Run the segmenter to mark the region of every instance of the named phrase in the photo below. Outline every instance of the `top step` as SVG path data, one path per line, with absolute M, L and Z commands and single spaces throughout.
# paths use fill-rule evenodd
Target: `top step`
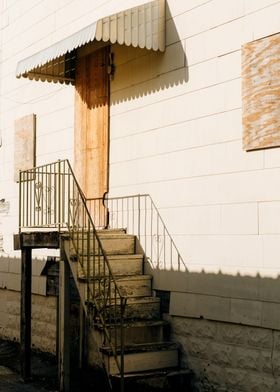
M 96 230 L 98 235 L 100 236 L 107 235 L 122 234 L 126 234 L 126 229 L 124 228 L 120 228 L 116 229 L 102 229 L 102 230 L 100 229 Z

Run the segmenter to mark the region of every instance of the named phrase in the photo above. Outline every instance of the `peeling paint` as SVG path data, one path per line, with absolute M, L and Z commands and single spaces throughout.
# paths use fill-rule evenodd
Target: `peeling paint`
M 7 214 L 9 212 L 10 208 L 10 202 L 5 200 L 6 199 L 1 199 L 0 202 L 0 214 Z

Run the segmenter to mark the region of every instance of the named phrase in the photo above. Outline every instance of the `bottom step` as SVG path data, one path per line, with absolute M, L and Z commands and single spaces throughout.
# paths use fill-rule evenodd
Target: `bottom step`
M 150 392 L 154 391 L 167 392 L 195 392 L 195 380 L 194 373 L 190 370 L 184 369 L 182 370 L 168 370 L 156 371 L 144 372 L 128 374 L 124 375 L 125 389 L 129 391 L 138 392 Z M 121 378 L 119 374 L 111 377 L 113 388 L 113 390 L 119 391 L 120 382 Z
M 160 369 L 177 368 L 178 366 L 178 348 L 176 344 L 172 343 L 154 343 L 152 344 L 139 344 L 130 346 L 125 348 L 124 361 L 124 370 L 125 374 L 140 372 L 151 371 Z M 108 348 L 102 348 L 99 350 L 103 353 L 103 357 L 106 369 L 109 375 L 115 375 L 119 374 L 119 369 L 115 359 L 110 349 Z M 120 354 L 117 358 L 120 365 Z

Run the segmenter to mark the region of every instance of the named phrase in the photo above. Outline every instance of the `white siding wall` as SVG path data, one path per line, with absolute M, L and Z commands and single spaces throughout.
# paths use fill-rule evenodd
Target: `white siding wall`
M 13 248 L 12 233 L 17 232 L 18 218 L 18 187 L 13 180 L 13 171 L 14 119 L 32 113 L 37 114 L 37 151 L 36 164 L 41 164 L 67 158 L 71 161 L 73 157 L 74 91 L 73 87 L 56 84 L 36 82 L 25 79 L 16 79 L 15 74 L 17 62 L 28 56 L 77 31 L 98 18 L 113 13 L 117 10 L 139 4 L 141 1 L 137 0 L 121 2 L 115 1 L 67 0 L 30 0 L 26 1 L 16 0 L 0 0 L 0 40 L 1 44 L 0 63 L 1 76 L 0 87 L 0 128 L 2 136 L 2 147 L 0 147 L 0 199 L 5 199 L 10 201 L 11 206 L 9 214 L 0 217 L 0 229 L 4 226 L 4 246 L 6 254 L 11 254 Z
M 167 16 L 167 52 L 163 55 L 115 47 L 117 68 L 112 87 L 111 130 L 111 195 L 150 193 L 157 205 L 190 271 L 220 272 L 231 275 L 242 274 L 254 276 L 259 273 L 263 276 L 277 277 L 279 270 L 279 237 L 280 161 L 280 149 L 246 152 L 242 150 L 241 52 L 241 44 L 278 32 L 280 28 L 280 1 L 235 0 L 183 1 L 170 0 Z

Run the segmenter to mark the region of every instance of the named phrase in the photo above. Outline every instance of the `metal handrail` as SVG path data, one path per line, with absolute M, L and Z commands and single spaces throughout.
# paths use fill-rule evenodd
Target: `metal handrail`
M 19 231 L 34 229 L 40 229 L 55 230 L 61 232 L 68 232 L 71 242 L 72 248 L 70 252 L 78 260 L 78 276 L 84 278 L 86 285 L 86 292 L 83 299 L 88 317 L 94 311 L 92 318 L 94 322 L 101 324 L 104 334 L 104 346 L 108 344 L 115 359 L 121 377 L 121 391 L 124 391 L 124 315 L 127 298 L 121 292 L 113 273 L 107 256 L 97 232 L 83 193 L 68 160 L 62 160 L 19 172 Z
M 157 207 L 149 194 L 135 194 L 135 195 L 112 197 L 106 197 L 104 199 L 86 199 L 88 208 L 97 214 L 93 214 L 93 220 L 99 224 L 102 229 L 102 222 L 105 221 L 107 226 L 111 228 L 126 228 L 127 233 L 136 235 L 144 252 L 146 260 L 148 260 L 154 269 L 160 269 L 187 270 L 186 265 Z M 97 209 L 103 202 L 102 210 Z M 102 213 L 106 214 L 102 218 Z

